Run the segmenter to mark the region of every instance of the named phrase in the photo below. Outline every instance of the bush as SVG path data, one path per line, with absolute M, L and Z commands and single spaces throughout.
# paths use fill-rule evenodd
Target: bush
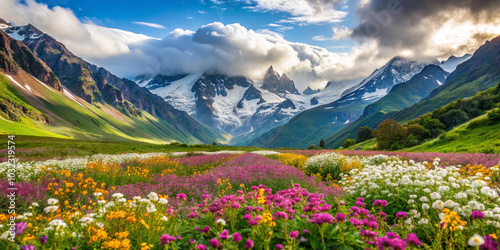
M 404 133 L 403 126 L 391 119 L 387 119 L 378 126 L 377 140 L 377 144 L 380 149 L 390 149 L 398 147 L 399 148 L 404 145 L 401 145 L 404 140 Z
M 357 157 L 347 157 L 341 154 L 335 153 L 323 153 L 309 158 L 305 164 L 304 171 L 307 175 L 312 175 L 317 176 L 326 181 L 336 180 L 340 180 L 340 174 L 343 173 L 345 174 L 349 172 L 353 169 L 361 169 L 362 166 L 361 159 Z
M 469 119 L 468 115 L 462 110 L 460 109 L 452 109 L 441 116 L 439 120 L 449 129 L 450 129 L 456 126 L 464 123 L 468 121 Z
M 356 144 L 356 141 L 353 139 L 346 139 L 342 145 L 343 148 L 348 148 Z
M 489 120 L 490 121 L 488 117 L 484 117 L 480 118 L 470 121 L 466 128 L 469 130 L 472 129 L 479 127 L 485 126 L 489 124 Z
M 426 131 L 428 134 L 429 138 L 434 138 L 438 137 L 444 130 L 446 126 L 439 120 L 435 118 L 431 118 L 430 116 L 426 115 L 417 120 L 417 123 L 423 127 Z M 429 139 L 428 138 L 424 138 L 427 139 Z
M 500 121 L 500 108 L 496 108 L 492 110 L 488 113 L 488 115 L 487 116 L 489 120 L 493 122 L 497 122 Z
M 310 145 L 308 148 L 308 150 L 312 150 L 315 149 L 315 145 L 313 144 L 314 145 Z
M 323 149 L 325 148 L 326 144 L 324 140 L 322 139 L 321 138 L 319 145 L 320 148 Z
M 362 127 L 358 130 L 357 140 L 357 143 L 359 143 L 373 138 L 374 137 L 372 129 L 366 126 Z

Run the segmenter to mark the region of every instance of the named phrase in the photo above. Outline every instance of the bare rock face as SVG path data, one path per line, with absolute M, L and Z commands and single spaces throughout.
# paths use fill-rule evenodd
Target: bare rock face
M 55 75 L 47 65 L 34 54 L 22 43 L 9 37 L 7 34 L 0 30 L 0 69 L 1 69 L 8 73 L 17 73 L 20 69 L 24 69 L 28 73 L 58 90 L 62 90 L 61 84 Z
M 284 73 L 281 77 L 276 71 L 274 71 L 272 65 L 268 70 L 263 81 L 263 83 L 262 88 L 271 92 L 278 95 L 283 96 L 287 93 L 295 94 L 299 95 L 298 91 L 295 87 L 293 80 L 289 79 Z

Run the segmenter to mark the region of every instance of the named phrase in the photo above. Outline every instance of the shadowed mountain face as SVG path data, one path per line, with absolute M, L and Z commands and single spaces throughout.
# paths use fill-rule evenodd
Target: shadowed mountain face
M 3 30 L 14 38 L 21 41 L 51 68 L 64 86 L 78 96 L 90 103 L 99 104 L 107 103 L 125 112 L 130 115 L 140 115 L 139 109 L 145 111 L 156 117 L 160 118 L 171 123 L 174 128 L 185 134 L 191 134 L 202 142 L 209 143 L 216 141 L 223 140 L 221 136 L 215 131 L 196 121 L 184 112 L 175 109 L 162 98 L 152 93 L 147 89 L 139 86 L 134 82 L 126 79 L 120 78 L 112 74 L 104 68 L 100 68 L 87 62 L 73 54 L 62 44 L 57 41 L 53 38 L 30 25 L 11 27 Z

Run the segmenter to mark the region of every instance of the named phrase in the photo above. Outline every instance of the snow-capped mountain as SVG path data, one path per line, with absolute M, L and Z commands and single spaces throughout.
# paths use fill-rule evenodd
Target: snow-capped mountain
M 309 109 L 296 116 L 284 125 L 270 131 L 255 139 L 250 145 L 255 145 L 269 147 L 291 146 L 296 147 L 306 147 L 311 144 L 329 136 L 351 123 L 360 117 L 365 107 L 377 101 L 381 98 L 388 94 L 391 89 L 397 84 L 408 81 L 415 75 L 421 72 L 426 65 L 424 64 L 400 57 L 395 57 L 382 67 L 376 70 L 368 77 L 353 87 L 345 86 L 336 86 L 332 83 L 322 91 L 316 94 L 318 98 L 323 93 L 328 93 L 327 89 L 346 89 L 340 98 L 336 99 L 329 103 Z
M 389 92 L 392 87 L 398 83 L 405 82 L 412 78 L 415 74 L 419 73 L 425 66 L 425 64 L 403 58 L 399 56 L 392 59 L 382 67 L 376 70 L 369 76 L 358 84 L 342 93 L 342 97 L 349 95 L 355 92 L 360 93 L 364 93 L 362 99 L 382 97 Z
M 275 127 L 283 124 L 298 113 L 314 106 L 311 101 L 319 92 L 309 96 L 300 94 L 296 88 L 294 82 L 285 75 L 281 75 L 277 72 L 271 66 L 261 82 L 255 82 L 245 77 L 229 77 L 224 75 L 210 74 L 195 74 L 170 76 L 158 75 L 153 77 L 147 76 L 140 76 L 135 78 L 136 83 L 147 88 L 152 92 L 160 96 L 177 109 L 185 111 L 201 122 L 210 126 L 227 132 L 234 136 L 232 143 L 237 144 L 259 135 Z
M 8 23 L 4 20 L 0 18 L 0 29 L 5 29 L 11 27 L 12 25 Z
M 468 60 L 472 57 L 472 54 L 465 54 L 464 56 L 460 57 L 452 56 L 450 57 L 446 60 L 441 62 L 440 67 L 446 71 L 450 73 L 454 71 L 457 67 L 460 64 Z

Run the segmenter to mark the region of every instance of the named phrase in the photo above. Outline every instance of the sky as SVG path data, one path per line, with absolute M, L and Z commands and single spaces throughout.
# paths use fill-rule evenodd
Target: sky
M 423 62 L 471 53 L 486 41 L 500 35 L 500 1 L 496 0 L 264 0 L 232 0 L 150 1 L 122 0 L 118 1 L 86 0 L 0 0 L 0 17 L 17 25 L 32 24 L 64 44 L 77 55 L 122 77 L 132 77 L 144 74 L 186 74 L 207 72 L 231 75 L 243 75 L 259 81 L 271 64 L 279 73 L 285 73 L 295 81 L 299 91 L 307 87 L 320 88 L 330 81 L 343 81 L 365 77 L 396 55 Z

